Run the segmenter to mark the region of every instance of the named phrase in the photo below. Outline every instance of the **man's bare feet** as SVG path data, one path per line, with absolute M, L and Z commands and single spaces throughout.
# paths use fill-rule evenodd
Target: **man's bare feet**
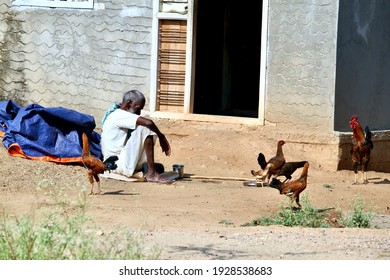
M 168 179 L 160 175 L 159 173 L 155 172 L 148 172 L 145 176 L 146 181 L 149 182 L 155 182 L 161 184 L 171 184 L 176 181 Z

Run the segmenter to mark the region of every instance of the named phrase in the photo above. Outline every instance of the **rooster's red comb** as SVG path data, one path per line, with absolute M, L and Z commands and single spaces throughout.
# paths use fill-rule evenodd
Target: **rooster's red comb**
M 358 116 L 357 115 L 353 115 L 350 120 L 351 121 L 357 121 L 358 120 Z

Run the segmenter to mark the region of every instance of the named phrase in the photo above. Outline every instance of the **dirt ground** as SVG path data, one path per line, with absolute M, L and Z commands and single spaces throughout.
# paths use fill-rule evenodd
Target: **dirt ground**
M 126 182 L 102 178 L 103 195 L 87 197 L 86 211 L 102 229 L 96 235 L 112 233 L 117 225 L 124 225 L 140 236 L 146 249 L 156 245 L 162 248 L 161 259 L 168 259 L 364 259 L 390 259 L 390 173 L 368 172 L 369 184 L 352 185 L 353 172 L 347 170 L 332 172 L 322 170 L 317 166 L 311 166 L 309 170 L 308 187 L 304 192 L 312 205 L 322 210 L 331 209 L 344 212 L 352 211 L 351 205 L 356 196 L 363 198 L 367 209 L 376 213 L 372 229 L 342 228 L 293 228 L 277 226 L 242 227 L 242 225 L 260 217 L 269 216 L 278 211 L 281 205 L 288 205 L 288 199 L 275 189 L 243 186 L 243 181 L 207 179 L 182 179 L 171 185 L 162 185 L 144 182 Z M 184 173 L 200 176 L 237 177 L 252 179 L 251 169 L 258 169 L 257 154 L 261 151 L 268 157 L 275 155 L 277 138 L 273 146 L 265 146 L 258 128 L 252 126 L 202 123 L 185 121 L 156 120 L 171 143 L 172 155 L 166 158 L 156 146 L 156 158 L 170 172 L 173 163 L 185 164 Z M 18 215 L 22 213 L 37 213 L 43 209 L 58 206 L 58 202 L 63 200 L 76 201 L 89 184 L 84 167 L 28 160 L 9 156 L 4 147 L 0 147 L 0 211 Z M 286 142 L 285 156 L 287 160 L 304 160 L 306 155 L 292 156 Z M 301 171 L 297 169 L 292 178 L 298 177 Z M 267 138 L 272 140 L 273 136 L 268 134 Z

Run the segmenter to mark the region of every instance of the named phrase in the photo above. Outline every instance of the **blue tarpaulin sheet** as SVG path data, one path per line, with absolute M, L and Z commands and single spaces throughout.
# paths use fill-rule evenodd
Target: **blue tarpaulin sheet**
M 37 160 L 51 161 L 61 163 L 81 163 L 82 143 L 81 135 L 84 132 L 88 135 L 91 153 L 98 158 L 102 158 L 100 143 L 100 135 L 94 130 L 96 126 L 94 117 L 90 115 L 80 113 L 76 111 L 60 107 L 46 108 L 37 104 L 33 104 L 22 107 L 16 104 L 11 100 L 0 102 L 0 136 L 3 136 L 3 144 L 10 155 L 22 157 Z

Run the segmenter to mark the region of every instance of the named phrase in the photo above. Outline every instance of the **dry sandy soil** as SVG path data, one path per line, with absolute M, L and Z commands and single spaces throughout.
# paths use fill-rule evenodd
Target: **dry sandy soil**
M 96 234 L 109 234 L 118 225 L 124 225 L 141 237 L 146 250 L 156 245 L 162 248 L 161 259 L 168 259 L 334 259 L 390 259 L 390 174 L 369 172 L 369 184 L 352 185 L 353 171 L 326 172 L 319 166 L 311 166 L 309 170 L 308 187 L 304 192 L 312 205 L 321 210 L 332 209 L 345 213 L 352 210 L 351 204 L 357 195 L 363 199 L 367 210 L 377 213 L 370 229 L 343 228 L 293 228 L 277 226 L 242 227 L 242 225 L 258 218 L 272 215 L 283 205 L 288 206 L 288 199 L 275 189 L 243 186 L 243 181 L 207 179 L 181 179 L 170 186 L 144 182 L 126 182 L 102 178 L 103 195 L 87 197 L 87 213 L 94 219 L 102 230 Z M 268 142 L 274 140 L 274 146 L 266 145 L 260 129 L 252 126 L 202 123 L 180 121 L 156 120 L 160 127 L 170 141 L 173 151 L 171 157 L 165 157 L 156 146 L 156 157 L 169 171 L 174 163 L 185 164 L 185 173 L 200 176 L 238 177 L 252 179 L 250 170 L 258 168 L 256 158 L 260 150 L 268 157 L 275 155 L 277 139 L 267 134 Z M 89 186 L 86 171 L 82 166 L 61 165 L 10 157 L 3 146 L 0 150 L 0 211 L 18 215 L 22 213 L 37 213 L 43 209 L 57 206 L 57 200 L 75 201 Z M 305 155 L 292 155 L 293 147 L 284 146 L 287 160 L 304 160 Z M 299 177 L 300 169 L 292 177 Z

